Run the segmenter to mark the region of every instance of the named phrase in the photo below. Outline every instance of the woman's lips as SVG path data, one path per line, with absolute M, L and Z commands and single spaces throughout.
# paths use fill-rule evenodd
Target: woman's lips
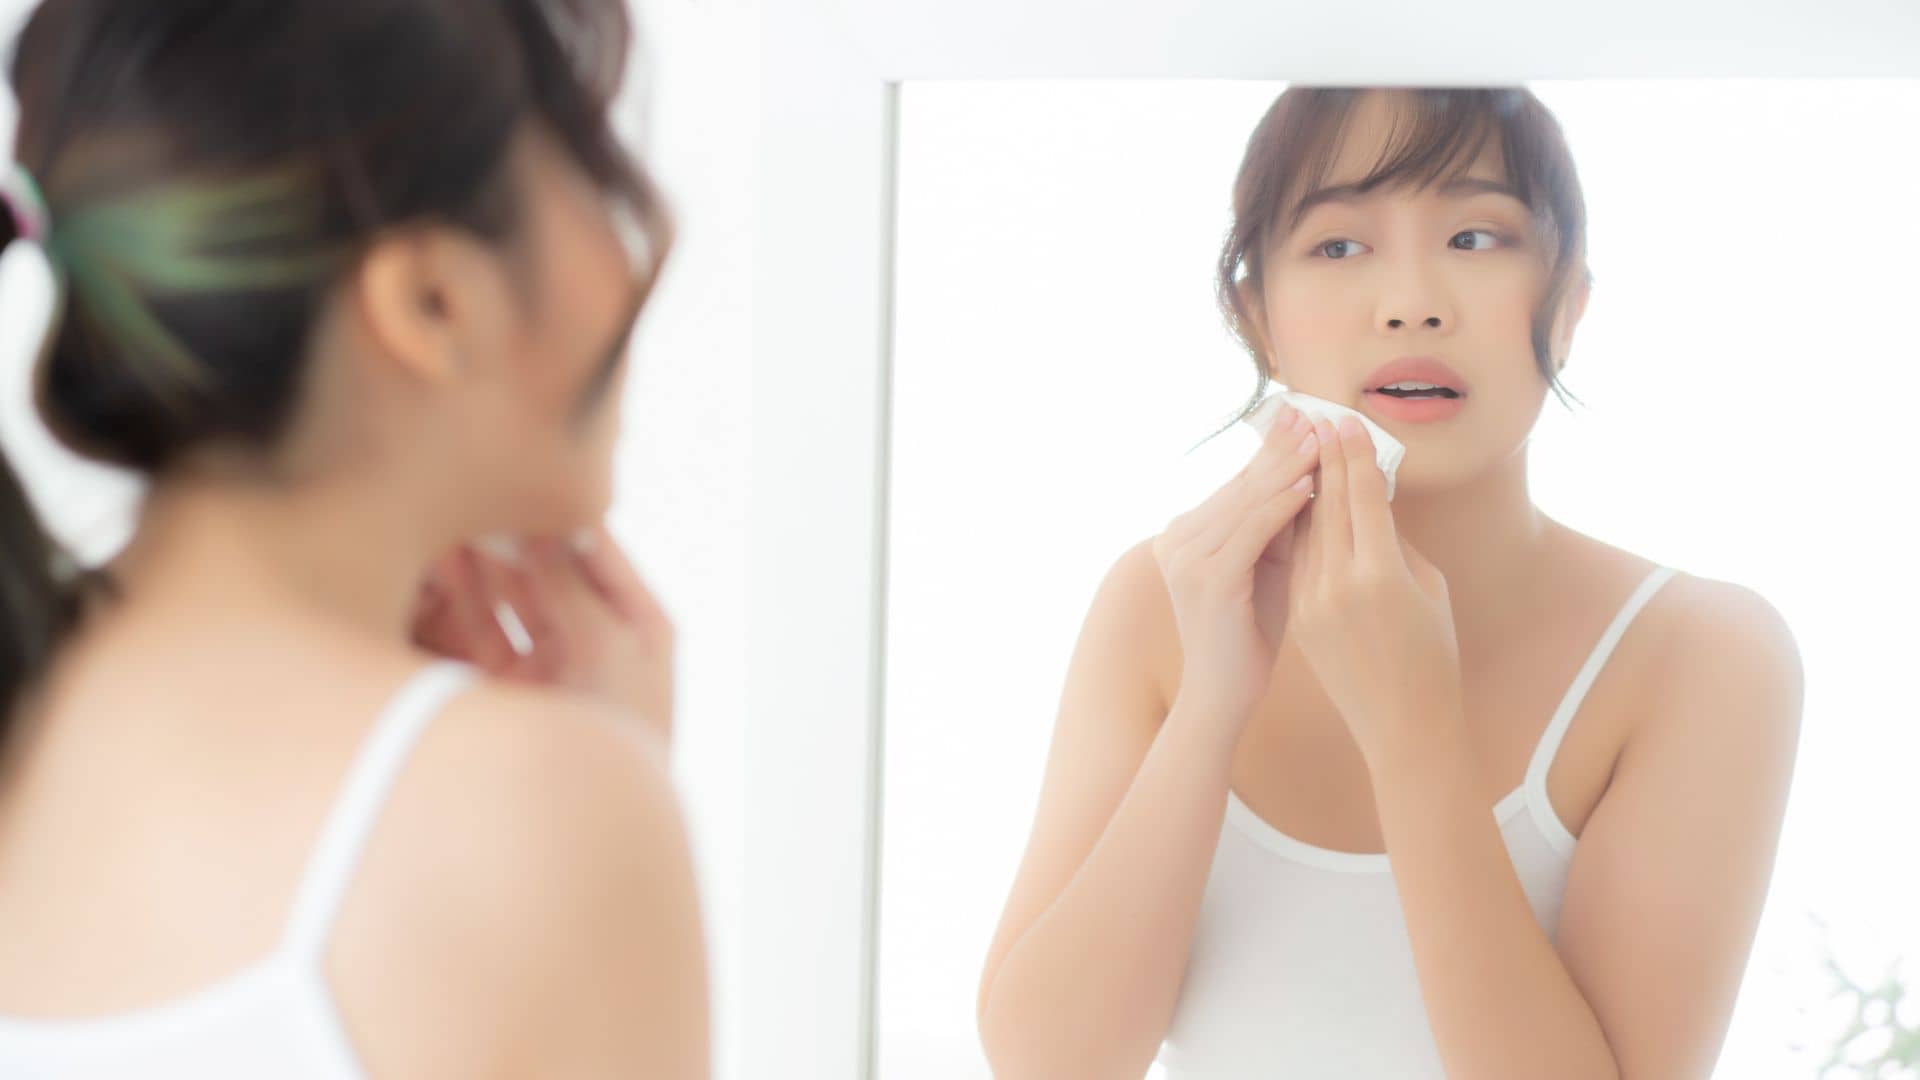
M 1449 398 L 1444 396 L 1417 398 L 1403 398 L 1370 389 L 1363 394 L 1362 409 L 1373 417 L 1409 423 L 1422 423 L 1446 420 L 1458 414 L 1464 406 L 1465 396 Z

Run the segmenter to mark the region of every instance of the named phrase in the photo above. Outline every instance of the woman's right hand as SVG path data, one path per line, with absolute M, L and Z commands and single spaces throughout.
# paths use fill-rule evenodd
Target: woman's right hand
M 599 524 L 588 531 L 593 543 L 584 554 L 559 538 L 539 537 L 523 542 L 521 560 L 509 563 L 464 543 L 435 564 L 423 586 L 412 624 L 413 642 L 437 653 L 466 661 L 500 678 L 578 690 L 630 710 L 665 742 L 671 739 L 673 722 L 675 638 L 673 625 L 607 529 Z M 532 644 L 527 654 L 517 653 L 494 617 L 497 603 L 510 604 Z
M 1239 725 L 1267 690 L 1285 626 L 1289 600 L 1287 593 L 1294 522 L 1309 500 L 1319 456 L 1311 425 L 1294 407 L 1283 403 L 1259 450 L 1241 471 L 1194 509 L 1175 517 L 1150 545 L 1171 597 L 1183 658 L 1179 698 L 1199 703 L 1202 712 L 1220 715 L 1224 723 Z

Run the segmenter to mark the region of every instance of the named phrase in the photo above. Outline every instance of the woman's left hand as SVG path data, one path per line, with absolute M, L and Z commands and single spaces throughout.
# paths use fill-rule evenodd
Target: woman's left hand
M 1339 428 L 1325 420 L 1316 421 L 1321 455 L 1316 494 L 1294 531 L 1288 628 L 1369 762 L 1414 734 L 1423 708 L 1436 701 L 1457 709 L 1461 691 L 1458 650 L 1446 581 L 1438 569 L 1398 535 L 1373 442 L 1363 424 L 1346 417 Z

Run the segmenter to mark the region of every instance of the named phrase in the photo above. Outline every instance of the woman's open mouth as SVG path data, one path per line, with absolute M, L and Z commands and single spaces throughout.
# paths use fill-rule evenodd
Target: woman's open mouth
M 1444 387 L 1430 390 L 1379 389 L 1366 391 L 1363 395 L 1362 409 L 1376 417 L 1404 422 L 1417 423 L 1445 420 L 1457 414 L 1464 406 L 1464 396 Z

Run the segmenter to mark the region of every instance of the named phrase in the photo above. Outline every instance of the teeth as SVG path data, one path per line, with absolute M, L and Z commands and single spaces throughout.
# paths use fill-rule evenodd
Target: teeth
M 1381 389 L 1426 390 L 1435 390 L 1443 388 L 1435 384 L 1410 381 L 1405 380 L 1384 385 Z

